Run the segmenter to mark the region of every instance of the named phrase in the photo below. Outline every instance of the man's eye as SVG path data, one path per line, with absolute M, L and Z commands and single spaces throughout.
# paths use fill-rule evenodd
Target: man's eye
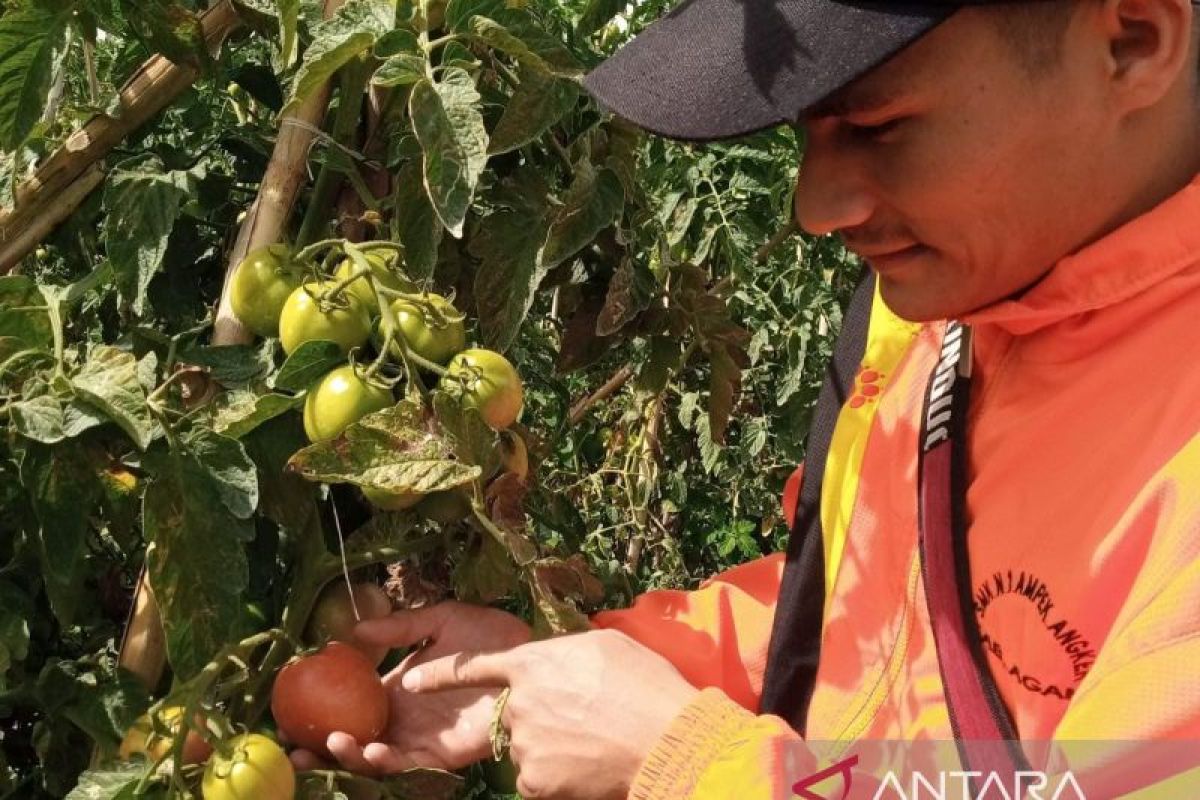
M 883 121 L 866 124 L 850 122 L 846 123 L 849 129 L 856 137 L 875 139 L 895 131 L 906 119 L 905 117 L 896 117 Z

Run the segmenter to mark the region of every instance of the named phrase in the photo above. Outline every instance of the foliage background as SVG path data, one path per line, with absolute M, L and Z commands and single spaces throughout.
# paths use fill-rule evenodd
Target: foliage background
M 203 4 L 162 0 L 21 0 L 2 3 L 0 32 L 0 206 L 11 206 L 13 187 L 90 116 L 112 110 L 117 87 L 153 52 L 204 62 L 201 80 L 107 158 L 107 181 L 0 288 L 0 380 L 6 424 L 0 447 L 0 798 L 64 797 L 74 788 L 95 744 L 110 750 L 149 696 L 114 665 L 132 591 L 149 543 L 169 549 L 168 535 L 151 525 L 172 457 L 153 418 L 136 410 L 179 362 L 206 364 L 230 384 L 248 384 L 279 364 L 270 343 L 219 354 L 205 345 L 240 213 L 257 191 L 278 125 L 277 116 L 309 58 L 290 63 L 281 52 L 278 18 L 294 10 L 300 50 L 309 55 L 322 34 L 315 2 L 245 2 L 246 14 L 258 23 L 209 59 L 197 52 L 190 23 Z M 857 269 L 836 241 L 794 236 L 788 220 L 802 137 L 786 127 L 727 143 L 697 146 L 638 136 L 572 93 L 556 121 L 521 146 L 491 157 L 479 180 L 462 241 L 442 235 L 431 279 L 481 325 L 474 338 L 504 344 L 528 385 L 524 422 L 534 446 L 537 482 L 527 501 L 530 536 L 549 552 L 583 553 L 613 606 L 654 587 L 690 587 L 721 569 L 785 547 L 787 532 L 778 507 L 783 481 L 801 459 L 810 408 Z M 272 487 L 253 474 L 296 440 L 293 419 L 269 419 L 222 456 L 228 489 L 258 512 L 228 515 L 233 534 L 193 523 L 171 553 L 178 573 L 214 571 L 219 581 L 194 588 L 278 620 L 290 571 L 288 527 L 266 508 Z M 587 69 L 667 10 L 670 1 L 532 0 L 527 4 L 475 3 L 473 8 L 520 15 L 545 49 Z M 582 169 L 622 178 L 616 223 L 591 232 L 588 245 L 532 281 L 502 259 L 518 233 L 565 202 Z M 480 88 L 479 110 L 492 134 L 516 90 L 503 74 L 532 75 L 529 58 L 471 41 L 446 44 L 441 64 L 459 63 Z M 401 176 L 415 164 L 416 144 L 398 121 L 379 152 L 365 154 L 321 140 L 311 153 L 311 169 L 354 170 L 373 157 Z M 413 252 L 413 231 L 403 229 L 414 199 L 398 195 L 382 205 L 386 234 L 397 234 Z M 631 378 L 611 396 L 571 417 L 571 408 L 624 370 Z M 350 492 L 334 492 L 344 524 L 361 523 L 367 513 Z M 59 352 L 39 313 L 64 296 Z M 476 292 L 483 285 L 508 300 L 505 310 L 484 309 Z M 421 577 L 438 592 L 448 581 L 426 562 Z M 40 294 L 38 287 L 74 287 L 68 295 Z M 46 403 L 59 410 L 58 428 L 45 420 Z M 532 612 L 518 593 L 507 602 Z M 663 307 L 690 312 L 667 320 Z M 605 160 L 623 146 L 621 162 Z

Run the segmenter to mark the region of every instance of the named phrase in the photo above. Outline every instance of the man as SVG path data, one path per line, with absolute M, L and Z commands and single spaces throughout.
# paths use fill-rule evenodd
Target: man
M 1139 743 L 1200 739 L 1200 454 L 1200 324 L 1200 97 L 1193 9 L 1187 0 L 1048 0 L 1010 5 L 779 0 L 691 0 L 588 77 L 601 102 L 653 132 L 702 141 L 798 120 L 808 135 L 796 196 L 796 218 L 810 234 L 839 233 L 877 274 L 878 290 L 853 395 L 837 416 L 820 496 L 817 589 L 787 602 L 816 602 L 818 641 L 800 659 L 776 642 L 792 642 L 793 607 L 777 606 L 786 563 L 782 553 L 733 569 L 694 592 L 651 592 L 628 610 L 597 614 L 592 632 L 531 643 L 524 623 L 498 611 L 449 603 L 360 625 L 362 638 L 397 646 L 433 641 L 390 677 L 393 725 L 385 741 L 364 746 L 335 733 L 329 748 L 348 768 L 389 772 L 416 765 L 458 768 L 489 754 L 492 713 L 499 709 L 525 796 L 559 798 L 781 798 L 837 754 L 869 740 L 951 740 L 970 710 L 947 700 L 963 676 L 951 673 L 931 601 L 940 589 L 925 532 L 946 500 L 927 490 L 930 429 L 923 404 L 937 405 L 941 352 L 966 334 L 940 320 L 966 321 L 974 337 L 964 479 L 959 496 L 970 542 L 956 568 L 967 577 L 963 609 L 978 639 L 979 675 L 1004 726 L 1023 743 L 1093 739 L 1118 743 L 1050 764 L 1029 751 L 1019 755 L 1039 770 L 1070 771 L 1107 798 L 1147 786 L 1186 797 L 1170 779 L 1192 764 L 1129 768 Z M 786 717 L 762 712 L 768 651 L 801 688 L 768 677 L 772 697 L 799 695 Z

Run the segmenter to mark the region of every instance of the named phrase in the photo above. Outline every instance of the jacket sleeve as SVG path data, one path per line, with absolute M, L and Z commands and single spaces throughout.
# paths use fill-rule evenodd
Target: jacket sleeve
M 717 687 L 743 708 L 754 710 L 758 707 L 775 609 L 785 561 L 784 553 L 778 553 L 733 568 L 712 578 L 693 591 L 661 590 L 640 595 L 630 608 L 596 613 L 591 619 L 593 627 L 619 630 L 671 662 L 689 682 L 700 688 Z M 790 526 L 798 499 L 802 467 L 798 467 L 786 483 L 783 499 L 783 516 Z

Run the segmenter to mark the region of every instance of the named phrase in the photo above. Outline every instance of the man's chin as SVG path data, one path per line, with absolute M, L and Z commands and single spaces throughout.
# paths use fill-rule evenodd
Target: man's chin
M 882 299 L 889 309 L 900 318 L 910 322 L 918 323 L 938 321 L 964 315 L 970 311 L 953 293 L 925 283 L 915 283 L 911 281 L 901 281 L 877 272 L 879 289 Z

